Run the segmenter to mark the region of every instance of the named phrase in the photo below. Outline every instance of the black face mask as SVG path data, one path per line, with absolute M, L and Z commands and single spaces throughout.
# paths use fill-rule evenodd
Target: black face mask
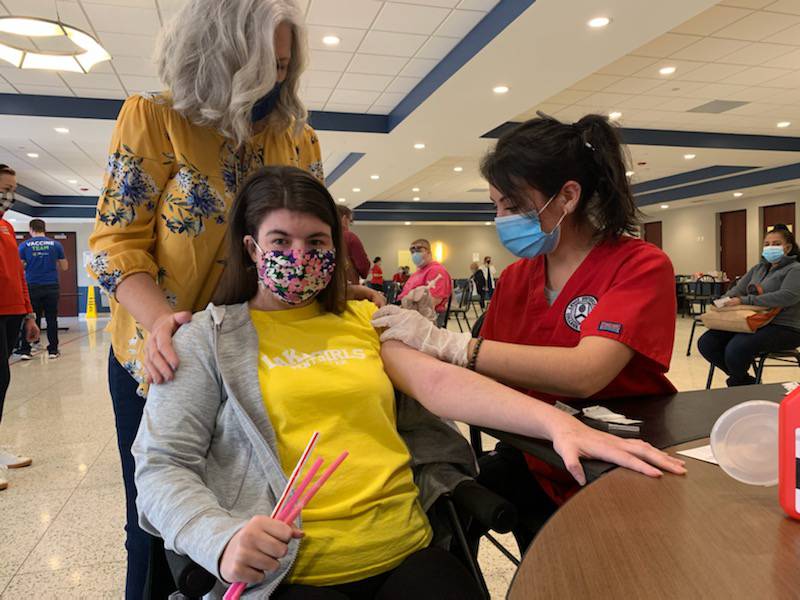
M 0 195 L 0 216 L 2 216 L 12 207 L 15 202 L 14 192 L 5 192 Z
M 281 82 L 276 82 L 275 86 L 267 94 L 257 101 L 253 106 L 251 114 L 251 120 L 253 123 L 260 121 L 269 115 L 277 105 L 280 97 Z

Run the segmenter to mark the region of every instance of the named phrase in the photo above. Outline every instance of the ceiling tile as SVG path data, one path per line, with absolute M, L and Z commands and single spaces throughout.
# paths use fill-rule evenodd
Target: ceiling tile
M 670 58 L 666 58 L 657 61 L 651 65 L 635 73 L 636 77 L 641 77 L 658 79 L 662 81 L 667 81 L 677 79 L 704 65 L 704 63 L 688 61 Z M 665 76 L 660 74 L 660 68 L 669 66 L 675 67 L 676 71 L 673 75 Z
M 417 57 L 424 58 L 441 60 L 458 44 L 460 40 L 456 38 L 442 37 L 431 37 L 424 45 L 421 50 L 417 53 Z
M 703 103 L 704 101 L 693 98 L 674 98 L 658 106 L 658 109 L 662 111 L 676 111 L 681 112 L 689 110 Z
M 780 68 L 795 69 L 800 68 L 800 49 L 793 50 L 788 53 L 776 58 L 774 58 L 763 63 L 766 66 Z M 782 48 L 786 48 L 785 46 L 781 46 Z
M 58 87 L 63 86 L 63 82 L 55 73 L 46 71 L 36 70 L 26 70 L 10 68 L 1 68 L 0 74 L 13 84 L 27 84 Z
M 112 74 L 88 73 L 86 74 L 65 72 L 60 75 L 70 87 L 78 87 L 100 89 L 108 89 L 115 90 L 120 88 L 119 80 L 116 75 Z
M 329 50 L 334 49 L 339 52 L 355 52 L 358 48 L 366 33 L 366 30 L 341 27 L 336 27 L 313 25 L 308 25 L 308 38 L 310 48 L 317 50 Z M 335 48 L 325 45 L 322 41 L 324 37 L 329 35 L 335 35 L 340 38 L 340 42 Z
M 302 77 L 304 82 L 310 87 L 325 87 L 334 88 L 338 83 L 342 73 L 331 71 L 307 71 Z
M 794 89 L 800 89 L 800 71 L 795 71 L 768 81 L 764 83 L 764 85 L 770 87 Z
M 149 76 L 153 77 L 157 76 L 157 68 L 155 64 L 152 60 L 144 58 L 124 57 L 116 57 L 112 61 L 117 73 L 124 75 L 130 75 Z
M 398 75 L 408 62 L 408 59 L 400 57 L 380 56 L 376 55 L 356 54 L 347 69 L 349 72 L 370 74 L 391 75 Z
M 675 33 L 689 34 L 707 36 L 752 14 L 752 11 L 743 9 L 723 6 L 714 6 L 672 30 Z
M 793 25 L 800 23 L 800 16 L 761 12 L 756 12 L 744 18 L 729 26 L 715 32 L 715 37 L 722 37 L 753 41 L 761 41 L 769 38 L 770 43 L 776 41 L 774 35 Z
M 396 92 L 384 92 L 376 102 L 376 105 L 385 105 L 395 107 L 400 101 L 404 100 L 405 94 Z
M 342 77 L 337 88 L 341 89 L 368 91 L 383 91 L 387 86 L 393 80 L 393 76 L 346 73 Z
M 462 9 L 471 10 L 480 10 L 488 12 L 494 8 L 499 2 L 499 0 L 462 0 L 460 4 L 458 4 L 458 8 Z
M 157 77 L 147 77 L 126 75 L 121 77 L 124 85 L 130 93 L 149 92 L 156 92 L 164 90 L 165 86 L 160 81 Z
M 681 35 L 673 33 L 667 33 L 635 50 L 632 54 L 642 56 L 661 58 L 666 57 L 692 44 L 701 39 L 699 36 L 687 35 Z
M 95 2 L 117 7 L 121 6 L 126 7 L 148 8 L 153 9 L 155 6 L 155 0 L 101 0 L 101 2 Z M 182 0 L 183 4 L 187 0 Z
M 633 96 L 626 100 L 620 103 L 620 108 L 623 109 L 629 108 L 638 109 L 654 109 L 674 99 L 669 97 L 654 95 L 642 95 L 640 96 Z
M 350 62 L 354 55 L 351 53 L 317 50 L 311 50 L 310 64 L 315 70 L 324 71 L 335 71 L 340 72 L 345 70 Z
M 661 85 L 661 81 L 654 79 L 650 79 L 629 77 L 622 80 L 607 87 L 604 91 L 608 92 L 624 94 L 640 94 L 645 93 Z
M 675 97 L 702 98 L 708 98 L 713 99 L 713 95 L 709 97 L 708 92 L 704 91 L 709 85 L 703 82 L 675 81 L 669 81 L 661 84 L 659 87 L 655 88 L 648 93 L 653 95 Z
M 476 11 L 456 10 L 451 13 L 445 20 L 436 32 L 436 35 L 463 38 L 485 17 L 485 13 Z
M 547 100 L 548 103 L 567 105 L 574 104 L 591 95 L 591 92 L 578 90 L 573 90 L 569 89 L 561 92 Z
M 386 2 L 383 8 L 372 26 L 373 30 L 430 35 L 435 31 L 448 15 L 450 11 L 446 8 L 442 8 L 418 5 L 391 3 Z
M 598 74 L 594 74 L 572 85 L 572 88 L 577 90 L 600 91 L 614 83 L 620 81 L 623 77 Z
M 358 113 L 362 114 L 368 110 L 372 103 L 329 103 L 325 107 L 324 111 L 333 112 L 339 112 Z
M 302 97 L 305 102 L 327 102 L 334 88 L 309 87 L 302 90 Z
M 778 0 L 778 1 L 768 5 L 765 10 L 774 12 L 787 13 L 796 15 L 800 15 L 800 0 Z
M 434 59 L 414 58 L 413 57 L 403 69 L 400 74 L 404 76 L 415 77 L 423 77 L 429 73 L 438 63 L 438 61 Z
M 368 29 L 380 10 L 382 3 L 371 0 L 348 0 L 344 3 L 340 0 L 312 0 L 307 17 L 308 24 L 330 26 L 339 26 L 363 29 Z
M 763 8 L 775 0 L 725 0 L 719 4 L 723 5 L 737 7 L 753 9 L 755 10 Z
M 115 99 L 123 99 L 127 97 L 127 95 L 120 86 L 117 90 L 96 89 L 72 87 L 73 90 L 78 97 L 96 98 Z
M 332 94 L 329 101 L 329 104 L 363 104 L 370 105 L 376 101 L 380 94 L 378 91 L 361 91 L 340 89 L 336 89 Z
M 713 38 L 705 38 L 673 54 L 672 57 L 680 59 L 703 61 L 714 61 L 748 46 L 748 42 L 736 40 Z
M 420 80 L 416 78 L 404 77 L 397 77 L 386 89 L 387 92 L 393 92 L 406 94 L 412 90 L 418 84 Z
M 708 63 L 687 73 L 681 74 L 678 80 L 706 82 L 715 82 L 725 80 L 738 73 L 745 71 L 747 67 L 736 65 Z
M 800 48 L 800 25 L 795 25 L 770 37 L 769 41 L 772 42 L 782 44 L 789 44 Z
M 773 89 L 759 86 L 748 86 L 738 92 L 730 93 L 723 99 L 729 100 L 750 101 L 750 102 L 763 100 L 771 98 L 775 96 L 775 90 Z M 714 85 L 727 85 L 725 84 L 711 84 Z M 730 86 L 733 87 L 743 87 L 741 86 Z
M 719 61 L 726 63 L 751 65 L 752 66 L 769 65 L 770 60 L 786 55 L 792 51 L 790 47 L 782 45 L 766 43 L 753 43 L 740 50 L 724 57 Z M 800 62 L 794 64 L 800 68 Z M 773 65 L 779 67 L 784 65 Z
M 114 57 L 121 56 L 146 57 L 148 58 L 152 56 L 155 48 L 155 37 L 120 33 L 99 33 L 100 41 L 107 51 Z
M 317 111 L 321 111 L 325 109 L 326 101 L 322 101 L 304 100 L 307 110 Z
M 765 67 L 753 67 L 734 75 L 726 79 L 725 82 L 733 84 L 754 85 L 764 84 L 781 76 L 789 73 L 789 71 Z
M 375 104 L 367 110 L 367 114 L 382 115 L 386 115 L 390 114 L 394 107 L 387 105 L 381 105 Z
M 95 30 L 99 32 L 126 33 L 133 31 L 157 33 L 161 26 L 156 9 L 151 9 L 124 7 L 115 7 L 111 9 L 106 5 L 83 2 L 82 4 Z
M 612 75 L 618 75 L 627 76 L 637 72 L 655 63 L 657 59 L 653 57 L 648 57 L 629 55 L 621 58 L 599 70 L 598 73 Z
M 183 7 L 187 0 L 158 0 L 158 4 L 161 12 L 162 18 L 166 21 L 173 17 L 177 13 L 179 9 Z
M 64 96 L 74 96 L 65 85 L 57 86 L 40 86 L 28 84 L 15 84 L 20 93 L 25 94 L 45 95 Z
M 414 56 L 428 38 L 423 35 L 370 31 L 365 37 L 359 51 L 368 54 L 377 54 L 394 56 L 409 57 Z

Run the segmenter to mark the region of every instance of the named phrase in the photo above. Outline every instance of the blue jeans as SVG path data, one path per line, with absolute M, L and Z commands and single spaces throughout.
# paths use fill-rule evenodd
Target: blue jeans
M 138 396 L 136 392 L 138 385 L 131 375 L 122 367 L 115 357 L 112 350 L 109 357 L 108 371 L 109 387 L 113 405 L 126 499 L 126 547 L 127 553 L 126 600 L 140 600 L 144 598 L 152 536 L 139 527 L 136 505 L 137 492 L 134 479 L 135 463 L 131 452 L 131 448 L 137 434 L 146 399 Z
M 748 372 L 756 355 L 760 353 L 792 350 L 800 346 L 800 331 L 780 325 L 769 324 L 751 334 L 709 330 L 698 339 L 698 349 L 704 358 L 729 376 L 727 383 L 729 387 L 755 384 L 755 378 Z

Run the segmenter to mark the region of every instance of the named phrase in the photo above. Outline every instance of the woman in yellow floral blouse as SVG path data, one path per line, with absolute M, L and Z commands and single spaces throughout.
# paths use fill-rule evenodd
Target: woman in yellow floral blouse
M 266 164 L 299 166 L 323 180 L 320 148 L 316 134 L 306 123 L 307 112 L 298 96 L 298 82 L 306 61 L 306 41 L 302 13 L 294 0 L 189 0 L 161 32 L 157 57 L 160 77 L 170 91 L 161 94 L 132 96 L 123 104 L 112 139 L 104 185 L 98 202 L 96 224 L 89 243 L 94 256 L 89 269 L 112 298 L 112 352 L 109 359 L 109 383 L 114 409 L 126 491 L 128 568 L 125 597 L 142 598 L 151 538 L 138 527 L 135 503 L 134 465 L 130 450 L 141 419 L 147 382 L 168 380 L 179 365 L 170 340 L 176 329 L 209 302 L 223 269 L 228 210 L 247 175 Z

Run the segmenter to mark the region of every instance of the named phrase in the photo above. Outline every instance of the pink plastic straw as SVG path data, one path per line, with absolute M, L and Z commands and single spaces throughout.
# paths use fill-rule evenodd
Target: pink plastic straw
M 328 468 L 319 479 L 309 490 L 306 495 L 301 498 L 294 507 L 288 517 L 283 521 L 288 524 L 292 524 L 297 518 L 302 510 L 314 496 L 342 462 L 346 459 L 349 453 L 345 450 Z
M 301 482 L 288 498 L 281 509 L 274 518 L 285 522 L 285 517 L 290 514 L 295 505 L 325 461 L 321 458 L 318 458 L 311 467 L 306 475 Z

